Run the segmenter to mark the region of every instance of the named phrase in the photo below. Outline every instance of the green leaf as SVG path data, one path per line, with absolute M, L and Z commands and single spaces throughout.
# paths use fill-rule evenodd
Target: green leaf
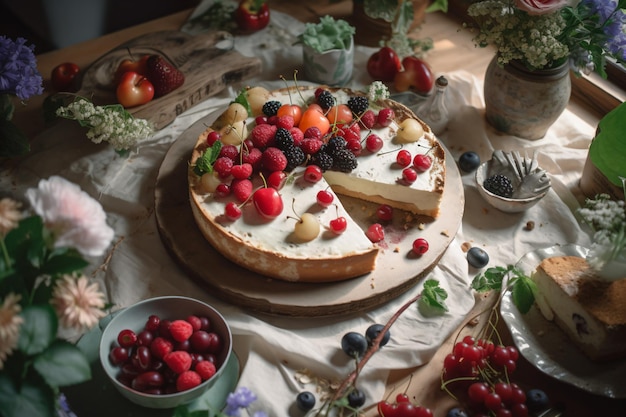
M 426 13 L 429 13 L 437 11 L 441 11 L 445 13 L 448 11 L 448 0 L 435 0 L 426 8 Z
M 442 312 L 449 310 L 445 304 L 448 295 L 444 288 L 439 287 L 439 282 L 433 279 L 429 279 L 424 282 L 424 287 L 422 292 L 422 296 L 418 302 L 427 306 L 433 308 Z
M 11 121 L 0 119 L 0 158 L 9 158 L 24 155 L 30 151 L 29 141 L 26 135 L 19 129 Z
M 248 116 L 252 117 L 253 116 L 251 107 L 249 102 L 247 98 L 246 90 L 244 89 L 240 91 L 240 92 L 234 100 L 235 101 L 232 102 L 241 104 L 246 110 L 248 114 Z
M 58 94 L 53 94 L 46 97 L 42 105 L 43 115 L 44 121 L 48 126 L 58 119 L 56 112 L 59 108 L 67 105 L 72 100 L 68 100 L 67 96 Z
M 508 268 L 500 267 L 491 267 L 486 270 L 482 273 L 476 275 L 471 284 L 471 288 L 478 292 L 485 292 L 489 291 L 494 290 L 500 291 L 502 287 L 502 283 L 504 278 L 509 271 L 512 267 L 509 266 Z
M 194 171 L 197 175 L 201 176 L 205 173 L 213 172 L 213 164 L 219 156 L 222 145 L 222 141 L 215 141 L 211 147 L 207 148 L 205 152 L 197 159 L 195 164 Z
M 212 415 L 210 410 L 199 410 L 191 411 L 187 405 L 182 405 L 174 408 L 174 413 L 172 417 L 209 417 Z
M 89 264 L 77 251 L 64 249 L 62 252 L 57 251 L 52 253 L 51 255 L 41 267 L 41 272 L 52 276 L 56 276 L 64 274 L 72 274 L 73 272 L 80 271 L 87 267 Z
M 526 314 L 530 309 L 534 303 L 535 299 L 534 295 L 537 289 L 534 281 L 530 278 L 519 274 L 514 280 L 512 287 L 512 300 L 514 304 L 522 314 Z
M 24 319 L 21 329 L 18 345 L 19 349 L 28 355 L 35 355 L 44 351 L 54 340 L 56 336 L 58 328 L 58 319 L 53 309 L 50 305 L 31 305 L 26 307 L 22 310 L 21 314 Z
M 60 340 L 56 340 L 53 344 L 34 360 L 34 367 L 50 386 L 55 387 L 62 387 L 77 384 L 91 379 L 91 371 L 89 363 L 83 352 L 76 346 L 66 341 Z
M 34 385 L 27 380 L 22 383 L 20 391 L 18 390 L 9 377 L 7 373 L 0 373 L 0 409 L 3 417 L 56 417 L 55 408 L 55 398 L 53 390 L 44 384 Z

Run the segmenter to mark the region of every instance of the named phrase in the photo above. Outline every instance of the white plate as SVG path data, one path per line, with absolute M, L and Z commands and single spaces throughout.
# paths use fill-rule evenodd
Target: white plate
M 514 341 L 521 354 L 532 364 L 540 370 L 550 376 L 594 394 L 612 398 L 626 398 L 626 385 L 623 380 L 626 373 L 626 360 L 618 360 L 601 363 L 592 361 L 586 357 L 554 323 L 547 320 L 543 317 L 537 307 L 533 306 L 527 314 L 522 315 L 512 301 L 511 293 L 507 292 L 503 297 L 500 310 L 501 314 L 511 333 Z M 549 257 L 569 255 L 585 257 L 589 249 L 575 245 L 562 245 L 537 250 L 524 255 L 515 266 L 529 276 L 542 260 Z

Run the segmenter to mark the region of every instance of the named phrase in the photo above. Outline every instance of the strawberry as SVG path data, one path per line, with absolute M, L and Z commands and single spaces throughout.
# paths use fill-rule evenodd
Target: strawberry
M 190 337 L 193 332 L 193 328 L 191 324 L 184 320 L 175 320 L 171 322 L 169 329 L 170 334 L 173 339 L 178 342 L 182 342 L 186 340 Z
M 211 361 L 207 360 L 202 361 L 197 363 L 194 370 L 201 376 L 202 380 L 207 380 L 213 376 L 216 372 L 216 366 Z
M 263 152 L 262 157 L 262 164 L 265 169 L 271 172 L 276 171 L 282 171 L 286 169 L 287 163 L 287 159 L 283 152 L 279 149 L 274 147 L 269 147 Z
M 162 57 L 158 55 L 151 55 L 146 62 L 146 78 L 153 84 L 155 92 L 155 97 L 159 97 L 169 93 L 183 85 L 185 79 L 184 74 L 167 61 Z
M 166 355 L 163 359 L 164 361 L 171 370 L 177 374 L 181 374 L 191 368 L 192 359 L 189 353 L 181 350 L 177 350 L 170 353 Z
M 179 375 L 176 381 L 176 387 L 178 391 L 184 391 L 195 387 L 199 385 L 202 381 L 200 375 L 194 371 L 189 370 L 184 372 Z

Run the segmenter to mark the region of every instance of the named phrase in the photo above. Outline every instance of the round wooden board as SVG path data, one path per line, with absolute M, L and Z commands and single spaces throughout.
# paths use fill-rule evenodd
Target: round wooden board
M 440 216 L 436 220 L 426 219 L 423 231 L 414 226 L 405 231 L 404 224 L 385 224 L 385 245 L 379 253 L 375 270 L 361 277 L 334 283 L 297 283 L 278 280 L 263 276 L 243 268 L 221 256 L 202 236 L 193 219 L 189 199 L 187 181 L 188 162 L 197 138 L 216 118 L 218 114 L 210 114 L 192 125 L 174 142 L 164 158 L 157 176 L 155 192 L 155 205 L 157 225 L 162 241 L 173 256 L 192 277 L 207 285 L 211 294 L 221 299 L 258 312 L 281 315 L 306 317 L 335 316 L 370 309 L 391 300 L 411 288 L 435 266 L 453 239 L 460 226 L 464 208 L 464 192 L 463 185 L 456 163 L 446 149 L 446 181 Z M 355 220 L 363 225 L 371 224 L 377 205 L 342 197 L 340 198 Z M 421 236 L 428 240 L 430 247 L 427 253 L 418 258 L 411 253 L 412 240 Z

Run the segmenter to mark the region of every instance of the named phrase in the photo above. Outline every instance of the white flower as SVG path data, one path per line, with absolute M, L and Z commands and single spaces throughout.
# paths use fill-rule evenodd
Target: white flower
M 40 180 L 37 189 L 31 188 L 26 191 L 26 195 L 34 211 L 43 218 L 46 227 L 50 229 L 55 239 L 54 244 L 55 248 L 66 247 L 73 247 L 85 256 L 101 256 L 108 247 L 114 236 L 114 230 L 106 224 L 106 214 L 100 204 L 76 185 L 58 176 L 53 176 L 46 180 Z
M 73 328 L 79 330 L 92 327 L 106 314 L 103 309 L 105 305 L 104 295 L 99 291 L 97 283 L 90 283 L 86 276 L 76 278 L 66 275 L 57 281 L 52 296 L 51 305 L 54 306 L 62 324 L 67 328 Z
M 17 227 L 22 215 L 20 211 L 20 203 L 16 201 L 9 198 L 3 198 L 0 202 L 0 237 L 5 236 L 8 232 Z
M 381 99 L 385 99 L 389 98 L 390 94 L 388 89 L 386 85 L 380 81 L 375 81 L 369 86 L 368 93 L 368 99 L 373 102 Z
M 13 293 L 9 293 L 0 306 L 0 369 L 2 369 L 7 358 L 17 346 L 19 338 L 19 331 L 20 327 L 23 322 L 23 318 L 19 314 L 21 310 L 19 302 L 21 297 Z

